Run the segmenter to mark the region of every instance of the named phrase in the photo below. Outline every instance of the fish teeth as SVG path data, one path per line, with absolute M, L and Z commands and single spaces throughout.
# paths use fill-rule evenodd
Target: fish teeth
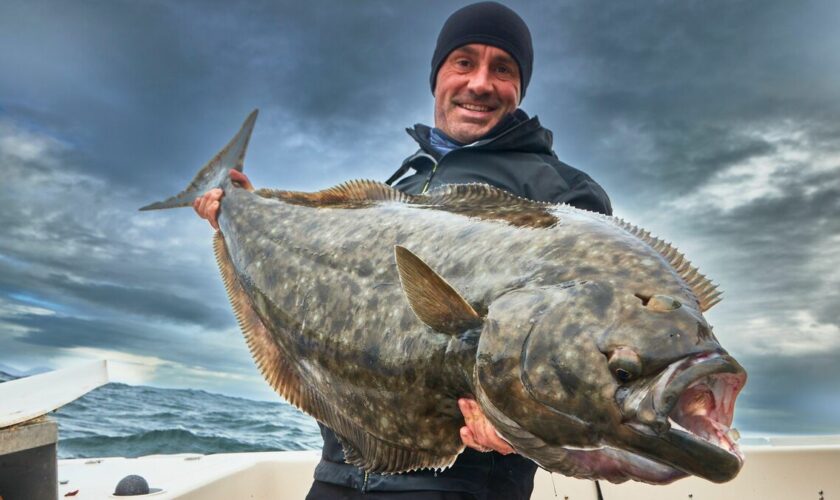
M 731 442 L 735 443 L 739 441 L 741 436 L 739 432 L 736 428 L 732 427 L 734 428 L 729 429 L 726 435 L 729 439 Z
M 692 433 L 690 430 L 684 427 L 677 422 L 672 418 L 669 417 L 669 422 L 671 425 L 671 427 L 682 431 L 688 433 Z

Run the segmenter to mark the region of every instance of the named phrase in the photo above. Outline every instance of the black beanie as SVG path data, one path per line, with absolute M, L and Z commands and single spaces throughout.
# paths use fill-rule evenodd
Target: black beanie
M 497 47 L 509 53 L 519 66 L 521 82 L 521 100 L 524 96 L 532 74 L 533 50 L 530 31 L 521 17 L 508 7 L 492 1 L 471 4 L 460 9 L 449 17 L 442 28 L 437 40 L 437 44 L 432 58 L 430 82 L 433 95 L 435 90 L 437 74 L 441 66 L 449 54 L 458 47 L 473 43 L 485 44 Z

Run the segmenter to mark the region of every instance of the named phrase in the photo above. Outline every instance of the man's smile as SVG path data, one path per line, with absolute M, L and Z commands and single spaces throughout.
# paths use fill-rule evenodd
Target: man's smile
M 456 103 L 456 105 L 462 108 L 470 111 L 487 112 L 493 111 L 497 108 L 493 107 L 484 105 L 465 103 Z

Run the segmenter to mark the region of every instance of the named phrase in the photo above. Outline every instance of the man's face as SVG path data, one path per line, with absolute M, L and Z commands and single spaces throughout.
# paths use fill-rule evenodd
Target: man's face
M 513 58 L 505 51 L 496 47 L 480 44 L 469 44 L 456 49 L 450 53 L 437 74 L 435 93 L 435 126 L 457 141 L 464 143 L 473 142 L 491 130 L 503 117 L 516 109 L 520 99 L 520 76 L 518 66 Z

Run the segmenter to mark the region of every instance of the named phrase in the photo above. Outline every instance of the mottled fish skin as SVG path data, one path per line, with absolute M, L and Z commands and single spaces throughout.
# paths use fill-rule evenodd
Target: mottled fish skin
M 456 337 L 434 331 L 419 321 L 404 299 L 393 258 L 394 245 L 406 246 L 449 281 L 478 310 L 489 311 L 488 324 L 480 337 L 484 355 L 482 387 L 502 408 L 504 414 L 554 443 L 583 447 L 603 444 L 622 415 L 614 409 L 617 384 L 607 369 L 591 369 L 606 364 L 605 354 L 615 345 L 634 345 L 642 353 L 648 373 L 656 373 L 678 358 L 721 349 L 699 313 L 697 298 L 664 257 L 610 218 L 564 206 L 530 205 L 538 221 L 551 216 L 553 224 L 518 225 L 488 209 L 481 217 L 425 203 L 375 202 L 335 207 L 302 206 L 233 189 L 222 201 L 221 228 L 237 269 L 261 317 L 301 374 L 338 412 L 378 438 L 395 445 L 447 455 L 461 450 L 458 428 L 463 424 L 454 402 L 460 396 L 476 394 L 474 371 L 477 334 Z M 650 331 L 698 331 L 693 338 L 681 334 L 664 343 L 661 336 L 633 330 L 646 323 L 632 316 L 644 313 L 639 296 L 668 295 L 687 305 L 678 311 L 682 323 L 654 316 Z M 538 360 L 525 385 L 519 369 L 529 364 L 519 356 L 531 332 L 530 349 L 575 361 L 568 369 L 545 374 L 556 361 Z M 558 326 L 537 350 L 531 325 L 546 313 L 557 318 L 540 324 Z M 542 395 L 554 408 L 568 408 L 569 419 L 541 403 L 535 408 L 523 403 L 536 400 L 525 388 L 557 393 Z M 580 293 L 588 297 L 578 305 L 573 302 Z M 616 310 L 628 316 L 620 322 Z M 487 333 L 504 328 L 500 336 Z
M 448 186 L 421 196 L 408 196 L 376 182 L 355 181 L 316 193 L 241 189 L 221 173 L 230 167 L 241 171 L 245 148 L 257 114 L 250 114 L 239 133 L 197 176 L 184 192 L 143 209 L 184 207 L 202 191 L 218 185 L 225 190 L 214 248 L 231 302 L 259 369 L 278 393 L 337 432 L 349 462 L 370 471 L 391 473 L 449 466 L 464 448 L 458 431 L 464 422 L 456 404 L 458 397 L 474 396 L 499 433 L 520 453 L 549 470 L 576 477 L 667 483 L 691 473 L 719 483 L 735 477 L 744 461 L 729 433 L 736 397 L 747 379 L 744 370 L 720 345 L 702 314 L 720 300 L 714 285 L 670 245 L 621 220 L 569 207 L 532 202 L 484 185 Z
M 421 241 L 397 220 L 370 225 L 359 225 L 360 218 L 408 214 L 404 207 L 396 205 L 354 210 L 293 206 L 235 191 L 223 198 L 220 225 L 237 270 L 251 296 L 255 298 L 256 310 L 290 359 L 295 360 L 302 379 L 311 384 L 336 409 L 360 427 L 395 445 L 426 450 L 445 455 L 456 454 L 462 447 L 458 433 L 460 415 L 456 403 L 457 397 L 471 393 L 469 377 L 476 341 L 464 347 L 449 335 L 434 332 L 418 321 L 404 300 L 393 260 L 393 245 L 397 243 L 415 244 Z

